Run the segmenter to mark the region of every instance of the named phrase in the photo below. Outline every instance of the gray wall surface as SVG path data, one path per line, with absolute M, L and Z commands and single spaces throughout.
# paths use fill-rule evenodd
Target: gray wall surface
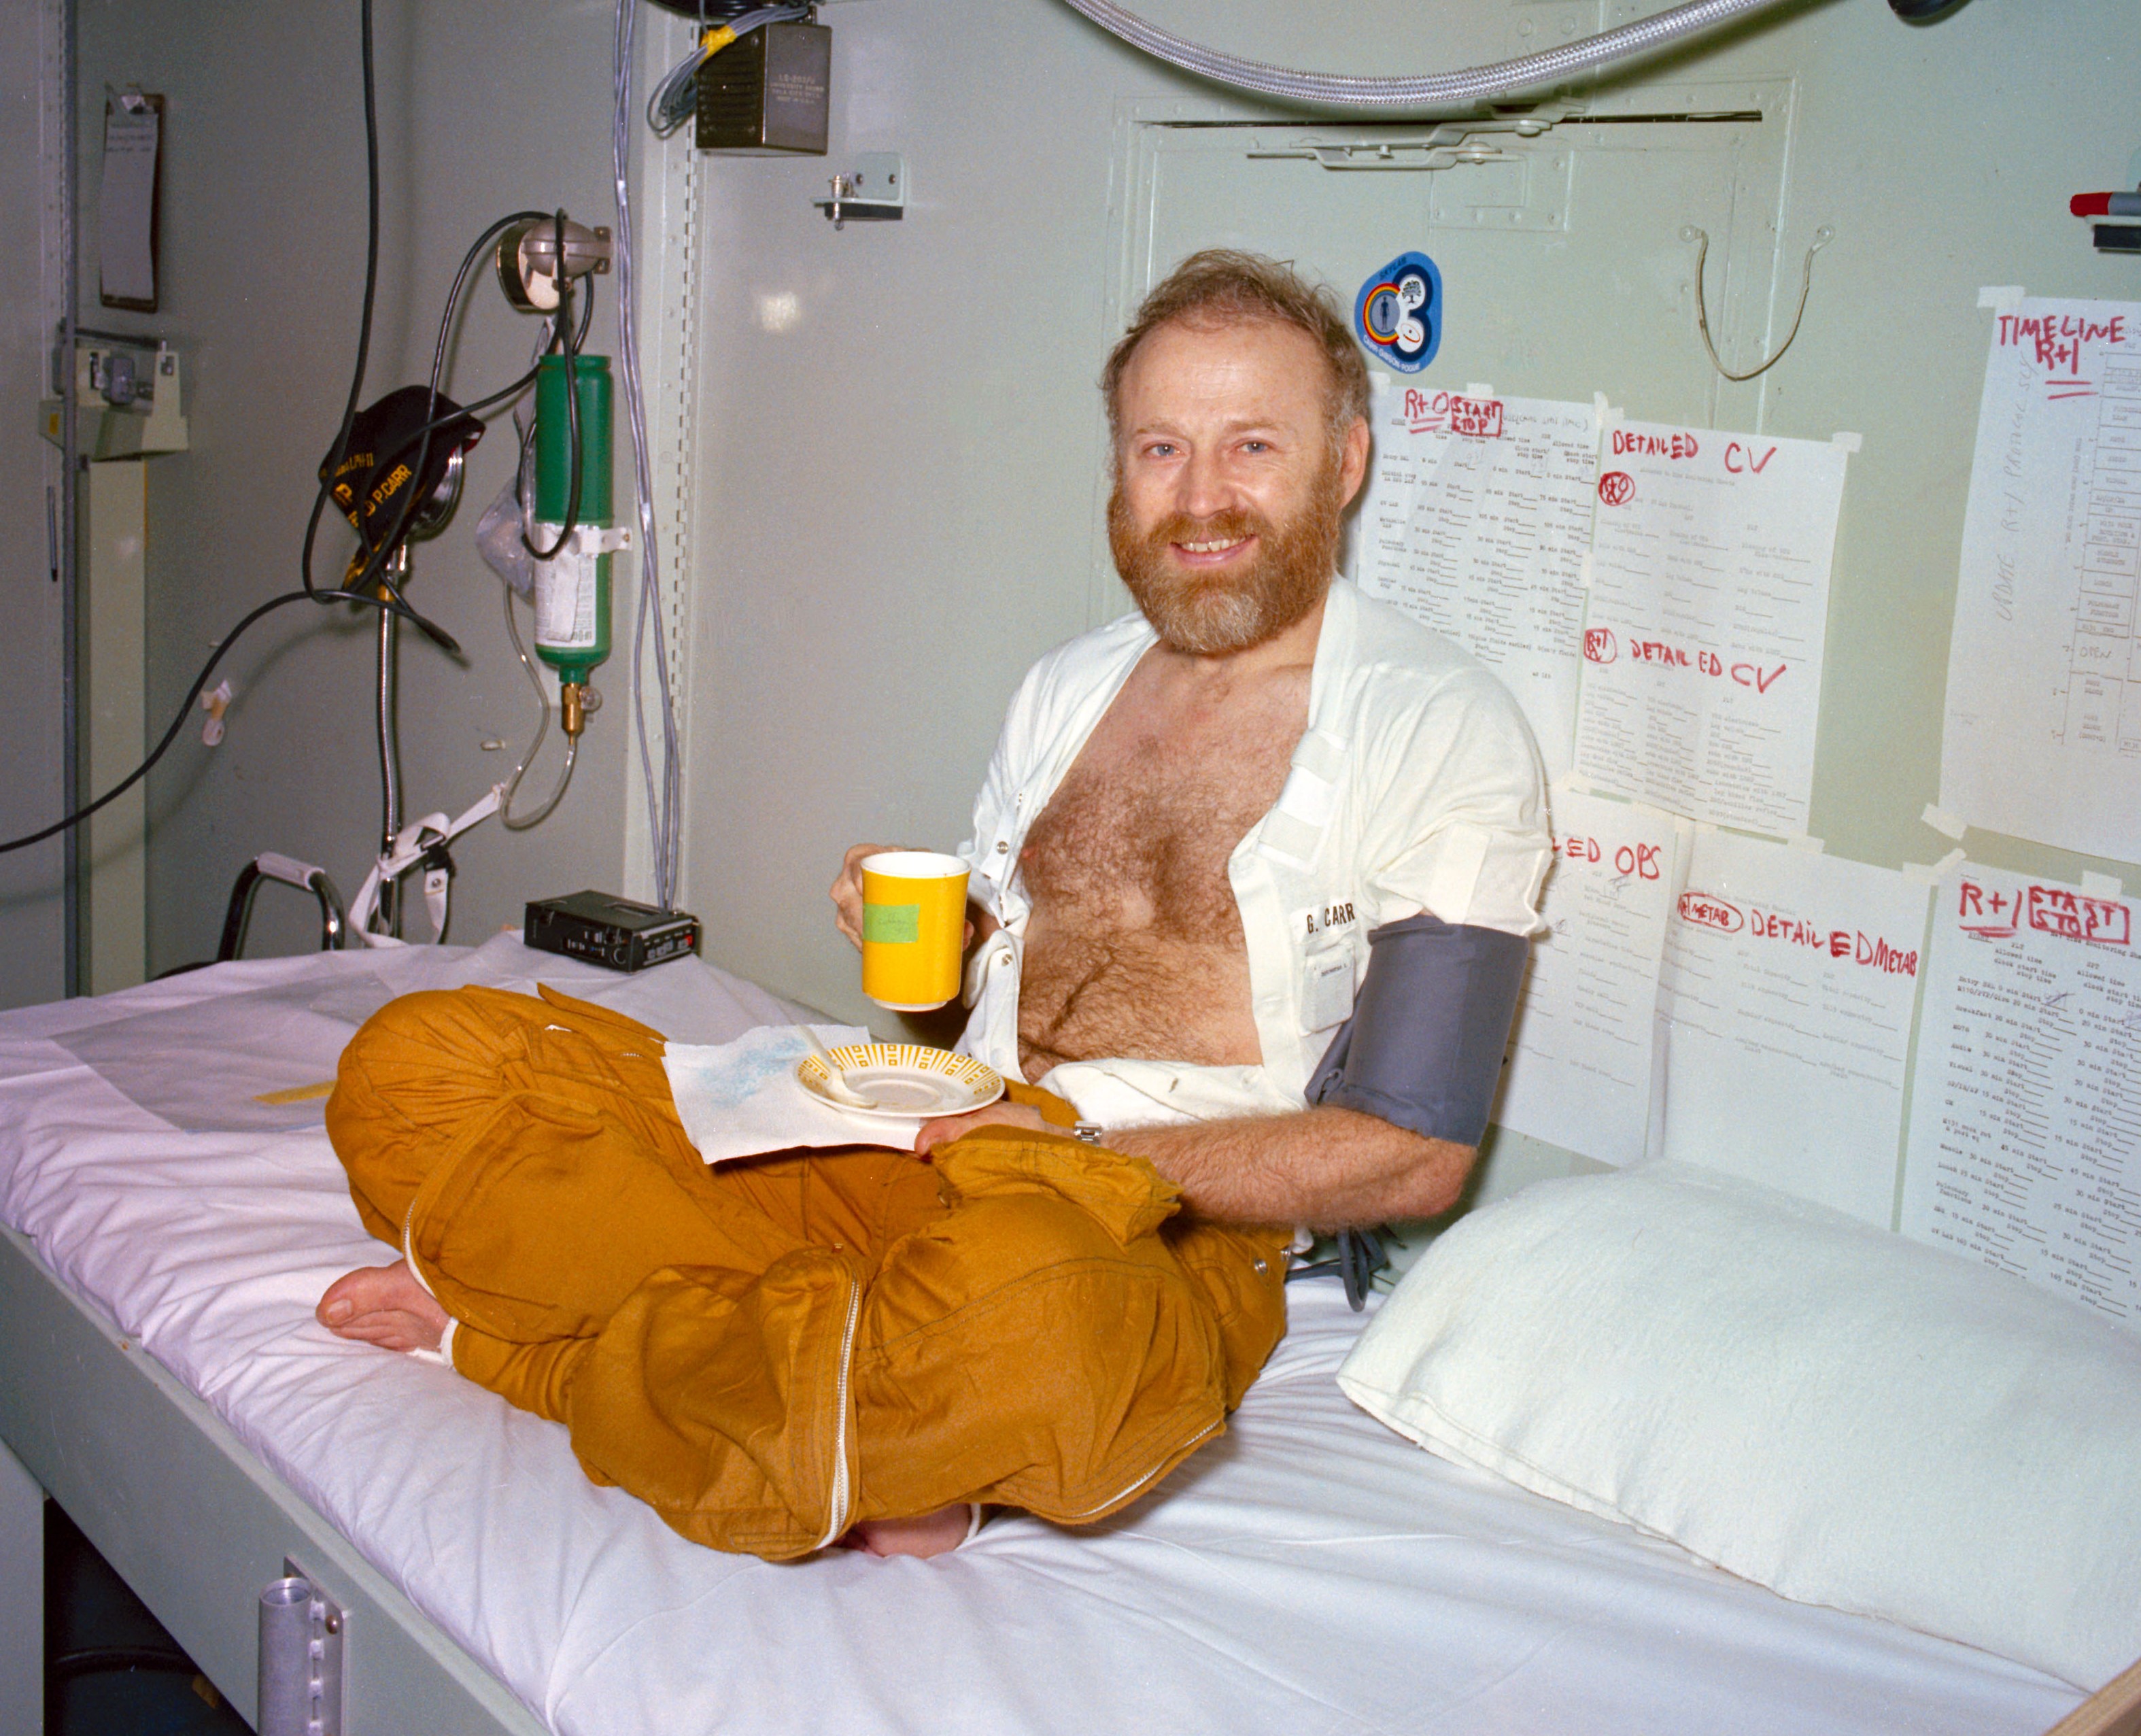
M 956 842 L 1010 689 L 1035 654 L 1121 606 L 1104 563 L 1101 421 L 1092 380 L 1125 304 L 1172 260 L 1136 254 L 1139 234 L 1185 246 L 1323 216 L 1340 176 L 1236 175 L 1198 210 L 1137 209 L 1138 134 L 1168 102 L 1190 120 L 1260 112 L 1131 54 L 1053 0 L 843 0 L 824 12 L 836 33 L 830 158 L 696 158 L 682 137 L 649 154 L 692 194 L 642 239 L 693 252 L 691 363 L 649 391 L 682 397 L 693 429 L 683 594 L 688 785 L 683 892 L 717 960 L 831 1011 L 869 1017 L 823 891 L 849 841 Z M 2016 0 L 1973 0 L 1930 27 L 1906 27 L 1878 0 L 1801 0 L 1707 47 L 1612 81 L 1617 100 L 1694 86 L 1788 91 L 1763 125 L 1786 129 L 1769 256 L 1737 258 L 1727 353 L 1744 358 L 1783 333 L 1811 230 L 1833 224 L 1796 350 L 1758 386 L 1718 392 L 1718 426 L 1814 437 L 1858 431 L 1837 550 L 1812 825 L 1834 852 L 1892 866 L 1947 848 L 1917 817 L 1936 789 L 1948 627 L 1987 329 L 1978 286 L 2116 298 L 2136 293 L 2133 262 L 2094 255 L 2066 196 L 2127 183 L 2137 47 L 2130 4 L 2075 0 L 2053 28 Z M 138 81 L 169 96 L 164 254 L 169 310 L 151 323 L 188 350 L 194 451 L 151 471 L 151 715 L 165 715 L 214 631 L 291 578 L 314 466 L 334 432 L 357 318 L 363 206 L 353 5 L 81 0 L 83 122 L 89 128 L 105 82 Z M 606 214 L 608 6 L 386 2 L 380 8 L 386 252 L 370 397 L 419 375 L 450 272 L 483 220 L 523 201 Z M 159 967 L 206 953 L 230 874 L 262 847 L 313 856 L 352 887 L 368 856 L 374 806 L 367 625 L 296 615 L 268 627 L 233 660 L 240 701 L 222 749 L 185 743 L 152 786 L 151 959 Z M 484 739 L 524 740 L 529 704 L 468 533 L 510 461 L 497 434 L 477 454 L 461 518 L 417 556 L 416 593 L 470 648 L 465 671 L 414 641 L 405 652 L 403 717 L 411 809 L 460 806 L 510 764 Z M 1415 0 L 1280 5 L 1274 0 L 1145 0 L 1154 20 L 1248 54 L 1343 70 L 1430 70 L 1512 54 L 1655 8 L 1621 0 L 1493 0 L 1422 17 Z M 460 848 L 456 938 L 478 940 L 531 896 L 588 884 L 645 890 L 628 821 L 622 708 L 597 721 L 575 790 L 556 821 L 518 840 L 488 826 Z M 1564 312 L 1590 338 L 1632 282 L 1693 314 L 1683 213 L 1666 175 L 1596 301 Z M 809 202 L 859 150 L 903 151 L 911 188 L 903 221 L 834 230 Z M 473 298 L 452 383 L 470 394 L 519 366 L 532 332 L 484 288 Z M 1511 330 L 1467 362 L 1504 392 L 1560 390 L 1554 331 Z M 1659 413 L 1660 368 L 1635 351 L 1590 383 L 1635 416 Z M 2065 877 L 2111 865 L 1974 833 L 1976 858 Z M 256 950 L 303 947 L 309 925 L 295 900 L 263 907 Z M 1565 1168 L 1567 1155 L 1504 1141 L 1502 1173 Z M 1375 250 L 1438 245 L 1423 175 L 1417 222 Z
M 181 348 L 188 367 L 191 451 L 151 464 L 148 513 L 149 714 L 159 732 L 217 639 L 249 608 L 298 584 L 298 558 L 317 466 L 337 432 L 354 355 L 363 282 L 365 178 L 357 5 L 316 0 L 79 0 L 84 201 L 98 185 L 104 86 L 133 84 L 166 95 L 159 313 L 98 310 L 92 205 L 83 263 L 83 318 L 118 330 L 155 332 Z M 598 223 L 608 221 L 609 7 L 381 1 L 377 9 L 383 221 L 378 308 L 364 402 L 426 377 L 439 318 L 455 267 L 486 223 L 515 209 L 564 206 Z M 318 863 L 352 896 L 377 846 L 380 796 L 372 731 L 373 617 L 302 604 L 261 623 L 225 662 L 237 697 L 224 744 L 209 752 L 191 726 L 150 780 L 150 952 L 152 971 L 213 954 L 233 875 L 252 855 L 272 849 Z M 443 535 L 416 548 L 411 599 L 461 641 L 465 668 L 405 629 L 401 659 L 404 818 L 463 809 L 509 771 L 532 727 L 535 704 L 501 624 L 500 586 L 474 551 L 475 520 L 513 471 L 512 432 L 501 422 L 471 457 L 463 506 Z M 490 821 L 459 843 L 451 938 L 475 942 L 519 918 L 524 899 L 619 881 L 623 730 L 592 727 L 570 793 L 543 827 L 511 836 Z M 486 272 L 471 290 L 445 389 L 465 402 L 525 369 L 537 323 L 508 308 Z M 311 901 L 271 885 L 258 897 L 249 954 L 292 952 L 317 943 Z M 320 539 L 315 576 L 333 584 L 352 542 L 331 511 Z M 603 284 L 589 351 L 614 353 L 614 311 Z M 546 793 L 557 762 L 555 727 L 526 788 Z M 429 932 L 412 908 L 411 936 Z
M 1092 383 L 1124 298 L 1172 263 L 1118 256 L 1141 216 L 1125 207 L 1130 131 L 1164 97 L 1191 113 L 1253 112 L 1129 54 L 1053 0 L 871 0 L 836 8 L 834 159 L 869 149 L 906 153 L 913 202 L 903 222 L 834 232 L 807 204 L 828 169 L 817 162 L 713 161 L 701 412 L 710 443 L 701 474 L 686 900 L 710 919 L 711 954 L 788 994 L 891 1028 L 858 994 L 853 952 L 831 932 L 822 895 L 844 846 L 859 840 L 955 843 L 1011 686 L 1034 654 L 1120 607 L 1100 567 L 1102 424 Z M 2060 8 L 2059 27 L 2014 0 L 1974 0 L 1932 27 L 1908 27 L 1877 0 L 1799 5 L 1610 88 L 1789 81 L 1791 118 L 1773 295 L 1727 352 L 1744 358 L 1788 325 L 1804 248 L 1817 224 L 1833 224 L 1796 351 L 1759 386 L 1720 397 L 1719 426 L 1815 437 L 1858 431 L 1837 550 L 1811 829 L 1835 852 L 1891 866 L 1947 849 L 1917 818 L 1937 792 L 1941 700 L 1988 317 L 1976 308 L 1981 284 L 2025 283 L 2034 294 L 2120 298 L 2141 294 L 2134 261 L 2097 255 L 2065 204 L 2072 191 L 2129 185 L 2131 91 L 2141 59 L 2131 6 L 2104 0 Z M 1240 52 L 1340 70 L 1429 71 L 1506 54 L 1651 7 L 1514 3 L 1435 8 L 1435 29 L 1418 27 L 1420 8 L 1148 0 L 1149 17 Z M 1682 212 L 1664 197 L 1628 234 L 1622 277 L 1565 314 L 1573 328 L 1598 320 L 1631 278 L 1682 303 L 1686 345 L 1696 345 Z M 1237 208 L 1216 200 L 1198 242 L 1271 227 L 1270 200 L 1342 197 L 1339 175 L 1261 182 L 1243 171 Z M 1470 364 L 1509 394 L 1554 386 L 1553 332 L 1520 331 Z M 2065 877 L 2122 866 L 1973 832 L 1976 858 Z M 1636 416 L 1668 413 L 1635 356 L 1589 383 Z M 1509 1176 L 1566 1168 L 1568 1154 L 1508 1139 L 1494 1164 Z M 1422 185 L 1417 228 L 1374 239 L 1376 259 L 1437 242 Z

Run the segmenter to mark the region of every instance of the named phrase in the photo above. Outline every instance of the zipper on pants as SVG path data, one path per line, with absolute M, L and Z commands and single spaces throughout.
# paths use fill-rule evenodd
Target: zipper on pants
M 1162 1467 L 1169 1462 L 1169 1456 L 1164 1456 L 1159 1462 L 1141 1473 L 1115 1494 L 1100 1502 L 1078 1513 L 1062 1516 L 1061 1522 L 1075 1524 L 1103 1512 L 1125 1501 L 1156 1478 Z M 1178 1449 L 1177 1452 L 1185 1452 L 1213 1433 L 1222 1425 L 1220 1420 L 1214 1420 L 1198 1431 Z
M 848 1463 L 849 1400 L 852 1359 L 862 1298 L 860 1283 L 849 1274 L 849 1290 L 835 1391 L 834 1463 L 831 1475 L 828 1527 L 815 1547 L 820 1550 L 829 1546 L 846 1530 L 853 1499 Z

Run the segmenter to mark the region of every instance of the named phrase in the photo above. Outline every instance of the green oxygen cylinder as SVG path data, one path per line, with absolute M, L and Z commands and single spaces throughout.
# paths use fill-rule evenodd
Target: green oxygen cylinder
M 559 673 L 564 729 L 573 737 L 583 728 L 588 678 L 611 654 L 611 550 L 624 543 L 613 528 L 613 383 L 608 357 L 553 355 L 539 359 L 536 389 L 536 477 L 534 518 L 528 539 L 540 551 L 558 544 L 571 502 L 574 439 L 566 397 L 568 367 L 577 397 L 579 488 L 573 536 L 553 560 L 535 564 L 535 654 Z

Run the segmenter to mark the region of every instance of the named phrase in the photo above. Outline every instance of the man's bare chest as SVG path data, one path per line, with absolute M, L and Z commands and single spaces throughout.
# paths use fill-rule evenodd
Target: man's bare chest
M 1251 718 L 1230 729 L 1123 733 L 1090 743 L 1030 832 L 1020 865 L 1037 911 L 1079 915 L 1116 933 L 1149 930 L 1155 937 L 1239 946 L 1242 930 L 1226 868 L 1233 851 L 1277 797 L 1300 728 L 1294 720 Z

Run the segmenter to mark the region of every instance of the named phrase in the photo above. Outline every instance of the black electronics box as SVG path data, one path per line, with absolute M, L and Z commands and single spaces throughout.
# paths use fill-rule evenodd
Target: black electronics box
M 683 912 L 662 912 L 654 907 L 598 891 L 586 890 L 567 896 L 530 902 L 525 906 L 524 941 L 529 947 L 629 972 L 698 952 L 701 928 L 696 917 Z
M 831 29 L 821 25 L 778 22 L 752 30 L 708 57 L 696 75 L 696 144 L 698 149 L 752 154 L 800 153 L 825 155 L 828 146 Z

